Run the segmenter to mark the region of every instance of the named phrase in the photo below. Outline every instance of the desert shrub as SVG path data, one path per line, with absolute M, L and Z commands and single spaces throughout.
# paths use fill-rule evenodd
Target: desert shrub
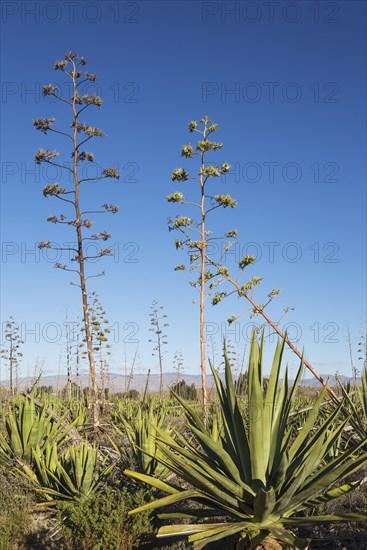
M 33 519 L 30 513 L 29 509 L 16 509 L 16 508 L 11 511 L 1 510 L 0 515 L 0 550 L 19 550 L 26 547 L 26 540 L 28 535 L 32 529 Z
M 139 548 L 139 542 L 144 535 L 148 535 L 152 530 L 148 513 L 141 516 L 128 516 L 129 510 L 146 502 L 148 493 L 142 489 L 130 494 L 126 488 L 118 490 L 107 487 L 104 491 L 73 503 L 62 502 L 57 505 L 59 521 L 62 523 L 61 532 L 63 542 L 60 547 L 64 550 L 110 550 L 131 550 Z
M 0 550 L 12 550 L 24 548 L 26 538 L 32 527 L 33 519 L 31 513 L 31 507 L 32 493 L 27 484 L 17 477 L 12 476 L 9 470 L 0 467 Z

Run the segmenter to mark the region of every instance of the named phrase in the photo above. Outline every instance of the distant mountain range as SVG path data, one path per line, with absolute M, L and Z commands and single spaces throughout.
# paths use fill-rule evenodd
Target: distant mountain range
M 41 379 L 37 386 L 43 385 L 61 389 L 66 385 L 67 381 L 66 375 L 44 375 Z M 111 393 L 124 392 L 128 384 L 128 378 L 120 374 L 111 373 L 110 378 Z M 147 379 L 147 375 L 143 374 L 136 374 L 130 383 L 130 389 L 134 389 L 140 392 L 144 391 Z M 149 378 L 148 389 L 149 392 L 159 392 L 160 379 L 159 374 L 151 374 Z M 201 375 L 196 375 L 184 374 L 181 378 L 189 385 L 194 384 L 197 388 L 201 388 Z M 164 376 L 164 388 L 166 389 L 176 383 L 177 377 L 176 373 L 166 373 Z M 301 380 L 301 386 L 308 387 L 319 387 L 321 383 L 315 378 L 309 378 Z M 23 389 L 32 383 L 32 377 L 24 377 L 19 380 L 19 388 Z M 337 385 L 336 379 L 334 375 L 320 374 L 332 387 Z M 345 384 L 353 381 L 352 377 L 340 375 L 339 379 L 341 383 Z M 82 374 L 82 387 L 88 386 L 88 374 Z M 212 375 L 207 375 L 207 381 L 208 387 L 214 386 L 214 380 Z M 9 383 L 6 381 L 1 384 L 6 387 Z

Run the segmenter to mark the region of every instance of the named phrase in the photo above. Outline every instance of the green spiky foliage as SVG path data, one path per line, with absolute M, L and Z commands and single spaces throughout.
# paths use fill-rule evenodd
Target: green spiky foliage
M 35 487 L 36 491 L 47 497 L 46 505 L 52 505 L 58 500 L 74 500 L 94 494 L 99 488 L 113 468 L 115 463 L 106 466 L 105 461 L 99 467 L 98 460 L 98 448 L 84 441 L 79 444 L 71 446 L 59 455 L 57 444 L 47 444 L 43 450 L 38 447 L 32 450 L 34 461 L 33 469 L 18 459 L 19 466 L 18 471 L 31 481 Z
M 54 443 L 59 444 L 67 439 L 69 432 L 78 424 L 78 417 L 71 424 L 66 421 L 68 413 L 66 412 L 60 417 L 56 416 L 54 409 L 48 409 L 45 403 L 40 407 L 36 405 L 33 395 L 28 396 L 20 396 L 15 403 L 10 405 L 4 419 L 5 435 L 0 432 L 0 462 L 4 463 L 8 463 L 15 458 L 20 458 L 30 464 L 33 458 L 32 449 L 38 447 L 41 449 L 48 443 Z
M 167 475 L 169 471 L 160 460 L 163 456 L 161 451 L 157 443 L 157 432 L 169 434 L 171 430 L 169 424 L 165 424 L 167 413 L 167 407 L 163 405 L 156 410 L 154 407 L 154 402 L 152 399 L 149 404 L 148 408 L 139 408 L 134 417 L 128 419 L 123 416 L 120 417 L 126 435 L 129 443 L 129 449 L 132 456 L 137 465 L 139 472 L 150 475 L 159 477 L 163 477 Z M 109 440 L 125 459 L 127 458 L 125 449 L 118 448 L 113 440 Z M 120 429 L 115 425 L 115 429 L 120 435 L 124 435 Z
M 308 542 L 294 535 L 292 528 L 321 523 L 344 521 L 367 521 L 367 515 L 358 513 L 320 516 L 307 516 L 313 507 L 350 492 L 363 481 L 357 481 L 340 484 L 342 479 L 356 471 L 366 462 L 367 453 L 360 453 L 361 443 L 326 461 L 325 457 L 344 428 L 347 421 L 340 413 L 341 405 L 337 406 L 319 426 L 315 421 L 326 390 L 321 392 L 298 434 L 294 437 L 289 417 L 303 370 L 302 362 L 293 385 L 289 388 L 287 368 L 279 386 L 282 357 L 285 341 L 278 342 L 266 391 L 263 387 L 263 338 L 259 345 L 254 332 L 250 351 L 248 385 L 248 416 L 243 417 L 236 395 L 229 362 L 225 351 L 225 384 L 221 380 L 217 371 L 212 368 L 220 404 L 220 414 L 223 424 L 223 434 L 216 441 L 212 439 L 200 416 L 177 396 L 185 410 L 189 426 L 200 446 L 189 445 L 183 437 L 177 434 L 177 441 L 160 431 L 158 445 L 163 456 L 162 464 L 179 478 L 177 485 L 165 483 L 150 476 L 127 470 L 126 475 L 169 493 L 164 497 L 130 512 L 133 513 L 175 504 L 176 512 L 160 514 L 161 519 L 187 519 L 190 523 L 165 525 L 159 529 L 158 537 L 163 537 L 188 535 L 195 548 L 204 548 L 208 543 L 235 536 L 238 540 L 248 540 L 254 547 L 269 536 L 294 548 L 307 548 Z M 178 508 L 177 503 L 186 500 L 198 501 L 204 507 L 192 509 Z
M 140 402 L 136 400 L 128 398 L 121 398 L 121 397 L 117 399 L 115 394 L 114 398 L 113 406 L 111 412 L 112 418 L 116 424 L 122 423 L 124 419 L 128 421 L 132 420 L 138 412 L 141 406 Z
M 87 400 L 80 400 L 73 398 L 68 402 L 68 414 L 71 421 L 75 423 L 76 427 L 82 429 L 86 427 L 90 423 L 91 419 L 91 411 L 88 407 Z
M 341 384 L 341 389 L 346 400 L 346 404 L 350 409 L 351 413 L 350 420 L 350 425 L 357 434 L 360 439 L 365 439 L 367 435 L 367 367 L 365 366 L 362 371 L 361 376 L 361 385 L 356 384 L 355 387 L 348 384 L 346 388 Z

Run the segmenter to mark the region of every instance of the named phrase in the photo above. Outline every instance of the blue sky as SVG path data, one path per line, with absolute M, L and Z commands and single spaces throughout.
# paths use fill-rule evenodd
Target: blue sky
M 184 260 L 183 254 L 174 250 L 175 236 L 167 231 L 167 218 L 185 210 L 166 202 L 166 194 L 193 184 L 177 184 L 170 181 L 171 170 L 182 165 L 190 172 L 196 161 L 180 159 L 180 147 L 191 139 L 186 123 L 207 115 L 219 124 L 218 139 L 225 144 L 213 160 L 229 162 L 233 169 L 224 181 L 212 182 L 214 192 L 231 194 L 238 202 L 237 210 L 214 213 L 210 225 L 217 234 L 234 227 L 239 228 L 238 245 L 230 267 L 243 254 L 256 254 L 259 261 L 248 274 L 265 277 L 255 296 L 260 303 L 272 288 L 282 289 L 268 313 L 277 320 L 286 305 L 296 308 L 281 321 L 280 326 L 288 325 L 290 335 L 319 372 L 348 374 L 351 370 L 346 337 L 349 323 L 356 366 L 358 338 L 365 324 L 366 297 L 365 230 L 365 136 L 365 2 L 237 2 L 163 1 L 111 2 L 2 2 L 2 27 L 2 245 L 1 314 L 2 324 L 13 313 L 25 340 L 21 373 L 32 373 L 36 359 L 44 362 L 44 373 L 57 372 L 60 355 L 65 356 L 62 329 L 67 309 L 69 319 L 75 320 L 80 311 L 79 289 L 70 285 L 70 275 L 54 269 L 51 254 L 37 252 L 36 243 L 46 240 L 62 243 L 73 240 L 72 232 L 45 222 L 48 215 L 62 212 L 55 200 L 42 197 L 42 188 L 61 176 L 34 165 L 33 156 L 40 147 L 60 150 L 62 162 L 68 162 L 70 153 L 57 136 L 40 134 L 33 127 L 32 118 L 55 116 L 61 125 L 69 122 L 64 108 L 42 97 L 42 84 L 56 82 L 66 96 L 68 90 L 52 66 L 69 49 L 87 57 L 89 70 L 99 76 L 97 91 L 104 101 L 101 110 L 87 111 L 86 121 L 102 128 L 108 137 L 91 143 L 99 166 L 119 166 L 123 178 L 90 185 L 83 198 L 88 207 L 108 202 L 120 205 L 119 215 L 96 219 L 95 229 L 110 231 L 115 256 L 91 265 L 89 274 L 105 270 L 106 277 L 91 280 L 90 290 L 97 290 L 113 326 L 111 371 L 123 372 L 124 353 L 130 362 L 138 343 L 141 373 L 150 367 L 157 372 L 149 337 L 149 307 L 154 298 L 164 307 L 169 320 L 166 362 L 170 371 L 174 351 L 182 350 L 187 373 L 199 373 L 198 308 L 191 302 L 195 296 L 185 273 L 174 273 L 173 267 Z M 208 303 L 207 322 L 219 352 L 222 337 L 226 334 L 241 353 L 251 322 L 247 303 L 232 298 L 213 309 Z M 245 314 L 229 330 L 224 321 L 232 314 Z M 297 363 L 290 353 L 286 355 L 293 369 Z

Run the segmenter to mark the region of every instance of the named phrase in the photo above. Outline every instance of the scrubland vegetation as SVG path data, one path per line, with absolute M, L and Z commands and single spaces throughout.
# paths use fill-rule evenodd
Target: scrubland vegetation
M 367 450 L 367 370 L 363 371 L 361 386 L 340 388 L 336 399 L 325 389 L 312 399 L 297 394 L 303 364 L 293 384 L 289 385 L 286 373 L 280 385 L 279 378 L 284 341 L 278 343 L 269 379 L 264 385 L 262 347 L 254 333 L 248 367 L 247 383 L 235 388 L 228 359 L 224 382 L 213 367 L 217 392 L 211 395 L 208 422 L 204 425 L 200 401 L 188 401 L 173 392 L 170 399 L 148 396 L 145 403 L 138 399 L 111 396 L 102 413 L 98 432 L 93 428 L 93 412 L 89 398 L 67 398 L 52 394 L 35 395 L 35 391 L 13 396 L 2 394 L 0 441 L 1 487 L 0 548 L 130 549 L 137 548 L 308 548 L 362 548 L 366 538 L 367 492 L 365 487 Z

